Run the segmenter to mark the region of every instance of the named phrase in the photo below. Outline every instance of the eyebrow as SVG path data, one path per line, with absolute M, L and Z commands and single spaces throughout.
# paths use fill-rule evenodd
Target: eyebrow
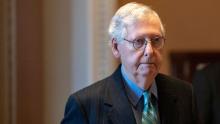
M 144 38 L 148 38 L 154 36 L 163 37 L 163 35 L 161 34 L 151 34 L 147 35 L 146 34 L 138 36 L 132 41 Z

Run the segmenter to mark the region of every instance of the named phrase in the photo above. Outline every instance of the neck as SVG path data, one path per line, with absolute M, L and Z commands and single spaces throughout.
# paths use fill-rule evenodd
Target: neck
M 154 78 L 150 77 L 147 77 L 147 78 L 144 76 L 145 77 L 141 76 L 139 78 L 138 76 L 135 80 L 134 78 L 134 82 L 138 85 L 137 86 L 144 90 L 149 90 L 152 85 L 154 81 Z

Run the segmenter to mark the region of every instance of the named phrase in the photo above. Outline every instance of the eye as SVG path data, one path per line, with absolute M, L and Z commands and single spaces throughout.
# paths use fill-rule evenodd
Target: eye
M 138 39 L 134 41 L 134 46 L 137 48 L 139 48 L 143 46 L 145 42 L 145 39 L 143 38 L 139 39 Z
M 143 37 L 142 39 L 138 39 L 134 42 L 137 44 L 142 44 L 142 45 L 145 43 L 145 39 Z
M 162 41 L 163 43 L 163 38 L 158 36 L 154 37 L 153 36 L 150 40 L 154 46 L 155 44 L 156 46 L 161 44 Z
M 155 37 L 151 37 L 150 39 L 152 46 L 156 47 L 154 48 L 159 48 L 163 47 L 164 42 L 164 38 L 160 36 L 153 36 Z
M 161 40 L 162 38 L 158 36 L 154 37 L 153 37 L 149 40 L 152 40 L 150 41 L 156 43 L 161 42 Z

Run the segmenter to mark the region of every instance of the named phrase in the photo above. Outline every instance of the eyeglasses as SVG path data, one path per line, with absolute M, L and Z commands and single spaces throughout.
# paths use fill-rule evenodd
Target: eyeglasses
M 156 49 L 160 49 L 163 48 L 165 42 L 165 38 L 161 36 L 152 36 L 150 37 L 146 39 L 147 38 L 142 38 L 136 39 L 133 41 L 128 40 L 124 38 L 124 40 L 129 42 L 133 44 L 133 46 L 136 50 L 140 49 L 144 46 L 145 46 L 149 43 L 151 43 L 151 46 Z

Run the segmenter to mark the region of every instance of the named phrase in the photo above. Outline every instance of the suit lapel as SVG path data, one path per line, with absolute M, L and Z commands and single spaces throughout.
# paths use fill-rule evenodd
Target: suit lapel
M 125 103 L 126 102 L 119 102 L 124 99 L 119 98 L 117 98 L 122 100 L 114 102 L 117 103 L 112 105 L 105 103 L 104 107 L 105 107 L 104 109 L 106 113 L 107 117 L 111 123 L 112 122 L 114 124 L 134 124 L 136 123 L 134 117 L 133 112 L 130 105 Z M 116 105 L 116 104 L 120 104 L 121 105 Z
M 172 95 L 165 94 L 161 95 L 159 97 L 159 104 L 158 102 L 160 116 L 161 122 L 161 124 L 176 124 L 174 123 L 178 122 L 178 116 L 179 118 L 178 112 L 179 114 L 177 107 L 178 109 L 177 104 L 178 100 L 177 100 L 176 96 Z
M 114 124 L 134 124 L 136 123 L 132 109 L 132 107 L 129 102 L 125 92 L 125 88 L 123 82 L 121 72 L 119 67 L 116 72 L 112 75 L 112 79 L 111 77 L 108 84 L 110 84 L 109 85 L 105 92 L 104 97 L 105 95 L 104 102 L 104 110 L 106 114 L 108 121 L 112 122 Z
M 177 123 L 179 119 L 178 110 L 178 96 L 173 91 L 170 87 L 168 81 L 168 80 L 162 78 L 159 73 L 159 75 L 156 78 L 157 87 L 158 91 L 158 95 L 159 99 L 158 103 L 160 119 L 161 119 L 161 124 L 173 124 Z

